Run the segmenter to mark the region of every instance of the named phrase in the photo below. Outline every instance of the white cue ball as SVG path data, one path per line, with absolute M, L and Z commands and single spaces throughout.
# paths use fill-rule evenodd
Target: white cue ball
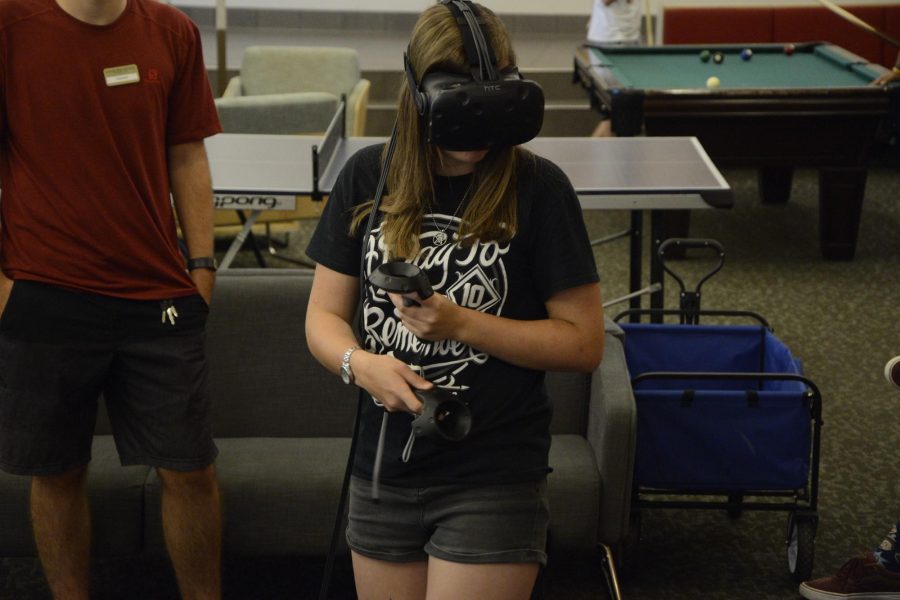
M 712 76 L 707 79 L 706 83 L 707 89 L 717 89 L 720 85 L 720 81 L 718 77 Z

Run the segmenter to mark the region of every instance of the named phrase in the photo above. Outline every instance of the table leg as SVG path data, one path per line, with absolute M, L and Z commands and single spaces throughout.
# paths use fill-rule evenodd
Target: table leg
M 650 309 L 664 309 L 664 273 L 658 251 L 660 245 L 664 239 L 663 235 L 665 228 L 665 223 L 663 219 L 663 212 L 659 210 L 651 210 L 651 239 L 650 262 L 650 283 L 660 283 L 659 290 L 651 294 L 650 301 Z M 651 316 L 651 322 L 657 323 L 661 323 L 663 319 L 661 314 Z M 689 215 L 689 211 L 667 211 L 666 220 L 675 212 L 682 212 Z
M 630 281 L 629 292 L 635 292 L 641 288 L 642 281 L 642 258 L 643 236 L 643 219 L 641 210 L 632 210 L 631 215 L 630 258 Z M 629 307 L 635 310 L 641 309 L 641 298 L 638 296 L 631 299 Z M 630 322 L 639 322 L 641 317 L 635 313 L 630 316 Z
M 258 210 L 254 210 L 246 219 L 241 230 L 232 242 L 219 265 L 219 270 L 228 269 L 235 256 L 242 246 L 251 230 L 253 225 L 259 217 L 262 211 Z
M 786 204 L 790 198 L 792 186 L 793 167 L 788 166 L 784 167 L 780 166 L 776 167 L 769 166 L 759 168 L 758 173 L 758 186 L 760 198 L 763 203 L 770 204 Z
M 690 221 L 691 214 L 689 210 L 666 210 L 665 214 L 661 213 L 657 214 L 655 218 L 659 220 L 658 228 L 658 235 L 653 239 L 658 239 L 658 243 L 670 238 L 686 238 L 690 237 Z M 667 258 L 672 259 L 683 259 L 686 255 L 685 249 L 681 247 L 671 247 L 667 253 Z
M 850 260 L 854 256 L 858 237 L 858 233 L 867 177 L 866 168 L 844 168 L 842 169 L 821 169 L 819 173 L 819 228 L 821 251 L 824 258 L 835 260 Z
M 258 265 L 263 268 L 267 267 L 266 261 L 262 254 L 258 243 L 252 229 L 247 232 L 247 238 L 250 242 L 251 248 L 254 253 Z M 243 211 L 239 210 L 237 213 L 242 224 L 246 224 L 246 218 Z

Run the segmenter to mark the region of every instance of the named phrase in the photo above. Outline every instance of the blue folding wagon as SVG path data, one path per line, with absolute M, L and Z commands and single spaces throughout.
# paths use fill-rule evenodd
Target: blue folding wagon
M 801 364 L 772 332 L 764 318 L 746 311 L 701 311 L 699 306 L 700 286 L 724 263 L 724 251 L 715 240 L 671 239 L 658 248 L 664 268 L 682 288 L 680 310 L 628 310 L 615 318 L 648 316 L 657 322 L 677 315 L 680 323 L 619 323 L 625 332 L 625 352 L 637 407 L 637 421 L 631 541 L 637 543 L 641 510 L 655 508 L 702 508 L 725 509 L 731 517 L 738 517 L 744 509 L 783 510 L 789 513 L 786 536 L 789 571 L 798 582 L 808 579 L 812 573 L 817 519 L 817 496 L 822 397 L 814 383 L 803 376 Z M 694 292 L 687 292 L 681 279 L 664 263 L 666 249 L 670 247 L 709 248 L 718 252 L 719 265 L 701 280 Z M 748 325 L 699 324 L 701 316 L 723 320 L 754 321 Z M 635 549 L 626 547 L 626 563 Z

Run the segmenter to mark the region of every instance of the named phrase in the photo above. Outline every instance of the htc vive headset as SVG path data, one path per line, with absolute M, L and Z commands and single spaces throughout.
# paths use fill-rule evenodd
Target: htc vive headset
M 499 69 L 486 31 L 482 27 L 484 22 L 471 0 L 440 0 L 453 14 L 462 34 L 466 59 L 472 75 L 437 71 L 426 73 L 420 82 L 410 63 L 408 54 L 404 52 L 404 66 L 410 91 L 424 125 L 427 142 L 451 150 L 478 150 L 498 146 L 512 146 L 524 143 L 536 137 L 542 126 L 544 109 L 544 96 L 542 88 L 535 82 L 523 78 L 515 66 Z

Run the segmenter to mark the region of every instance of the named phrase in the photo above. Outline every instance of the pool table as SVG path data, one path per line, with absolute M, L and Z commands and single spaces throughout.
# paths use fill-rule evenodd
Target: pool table
M 895 127 L 900 118 L 900 86 L 878 87 L 869 83 L 886 69 L 829 43 L 796 43 L 793 54 L 785 54 L 783 44 L 729 45 L 675 45 L 651 47 L 582 46 L 576 50 L 574 79 L 586 89 L 594 107 L 609 114 L 613 132 L 620 136 L 696 136 L 718 167 L 759 167 L 760 190 L 763 202 L 786 203 L 790 195 L 792 173 L 795 166 L 819 169 L 819 234 L 823 256 L 832 259 L 851 259 L 855 251 L 866 181 L 866 159 L 879 127 Z M 703 50 L 723 53 L 723 63 L 701 61 Z M 719 88 L 707 89 L 707 79 L 713 75 L 720 80 Z M 747 47 L 753 52 L 751 60 L 743 60 L 739 54 Z M 683 235 L 687 225 L 685 216 L 680 231 L 669 229 L 673 235 Z

